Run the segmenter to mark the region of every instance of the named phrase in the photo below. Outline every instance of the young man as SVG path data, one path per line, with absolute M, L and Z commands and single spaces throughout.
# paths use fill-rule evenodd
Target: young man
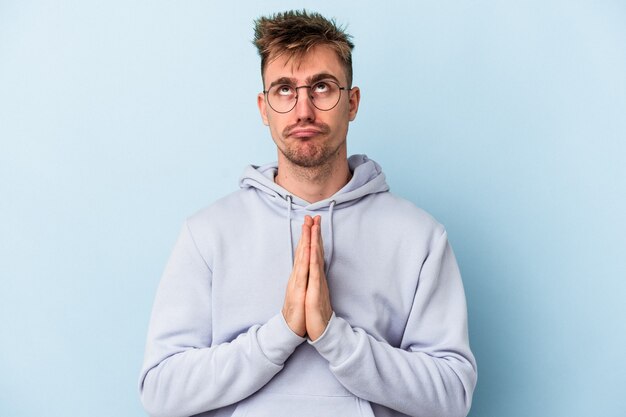
M 187 220 L 163 276 L 154 305 L 140 385 L 143 404 L 152 416 L 349 416 L 466 416 L 476 381 L 476 365 L 468 344 L 465 298 L 458 268 L 443 227 L 416 206 L 389 193 L 381 167 L 363 155 L 347 156 L 346 141 L 349 123 L 357 114 L 361 92 L 352 83 L 351 48 L 350 37 L 321 15 L 302 12 L 288 12 L 256 20 L 255 41 L 262 59 L 263 92 L 257 98 L 263 122 L 268 126 L 278 151 L 278 162 L 260 167 L 248 166 L 240 182 L 241 190 L 222 199 Z

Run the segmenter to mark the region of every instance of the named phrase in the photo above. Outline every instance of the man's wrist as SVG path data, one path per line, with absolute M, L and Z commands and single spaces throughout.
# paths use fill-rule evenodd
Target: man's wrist
M 257 339 L 261 350 L 270 361 L 281 366 L 298 346 L 307 339 L 298 335 L 290 329 L 281 312 L 279 313 L 259 328 L 257 335 Z
M 358 344 L 358 336 L 347 321 L 337 316 L 333 313 L 325 331 L 320 337 L 313 341 L 307 340 L 326 360 L 328 360 L 331 366 L 338 366 L 344 362 L 356 351 Z
M 331 322 L 335 316 L 335 312 L 331 312 L 330 318 L 326 321 L 324 329 L 321 333 L 316 336 L 318 337 L 307 337 L 307 338 L 310 343 L 314 343 L 324 337 L 324 336 L 328 331 Z

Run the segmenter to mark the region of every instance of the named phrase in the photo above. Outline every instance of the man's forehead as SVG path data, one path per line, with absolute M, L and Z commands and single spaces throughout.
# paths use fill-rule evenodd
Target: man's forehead
M 264 75 L 265 81 L 270 82 L 279 78 L 288 78 L 299 81 L 304 81 L 313 77 L 319 74 L 328 74 L 340 80 L 345 79 L 345 70 L 336 52 L 332 49 L 326 46 L 318 46 L 302 54 L 290 54 L 286 52 L 280 53 L 270 57 L 266 66 Z

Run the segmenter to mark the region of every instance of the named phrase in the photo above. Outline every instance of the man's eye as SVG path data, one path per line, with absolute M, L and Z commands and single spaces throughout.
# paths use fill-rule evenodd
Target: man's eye
M 329 84 L 325 82 L 318 82 L 320 83 L 316 83 L 313 87 L 313 92 L 316 93 L 323 93 L 328 92 L 328 91 L 330 88 Z
M 278 86 L 276 89 L 277 94 L 283 96 L 288 96 L 293 94 L 293 89 L 291 86 L 285 85 L 280 85 L 282 86 Z

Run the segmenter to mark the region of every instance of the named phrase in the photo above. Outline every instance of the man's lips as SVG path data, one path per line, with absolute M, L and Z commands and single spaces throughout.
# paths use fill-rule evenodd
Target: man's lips
M 322 133 L 320 130 L 312 128 L 298 128 L 290 131 L 289 136 L 295 137 L 298 138 L 309 138 L 318 135 Z
M 290 126 L 284 129 L 283 133 L 283 137 L 290 137 L 302 139 L 306 139 L 311 138 L 316 136 L 325 135 L 329 134 L 330 130 L 329 126 L 324 123 L 316 123 L 312 124 L 306 124 L 298 125 L 298 124 Z

